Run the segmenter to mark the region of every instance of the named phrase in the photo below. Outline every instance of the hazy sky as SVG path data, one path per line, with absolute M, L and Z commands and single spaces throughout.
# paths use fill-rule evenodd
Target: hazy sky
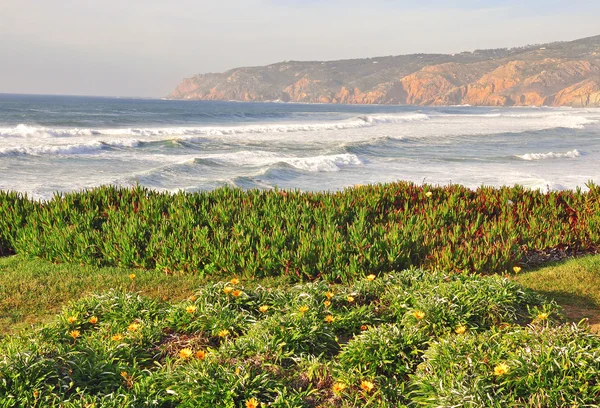
M 199 73 L 223 71 L 238 66 L 260 65 L 286 60 L 318 60 L 393 55 L 420 52 L 457 52 L 479 48 L 505 47 L 572 39 L 600 34 L 600 0 L 467 0 L 453 1 L 431 0 L 139 0 L 0 0 L 0 93 L 35 93 L 161 97 L 168 94 L 182 78 Z

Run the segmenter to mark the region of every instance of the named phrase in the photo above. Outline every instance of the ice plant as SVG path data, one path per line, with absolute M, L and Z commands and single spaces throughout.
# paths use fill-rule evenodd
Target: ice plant
M 241 290 L 234 290 L 231 294 L 233 295 L 231 296 L 238 297 L 242 294 Z
M 467 328 L 465 325 L 460 325 L 455 329 L 455 333 L 458 334 L 464 334 L 466 332 Z
M 368 328 L 368 326 L 366 325 L 361 325 L 360 327 L 361 331 L 366 331 Z
M 133 280 L 131 281 L 135 280 L 136 276 L 136 274 L 132 273 L 129 275 L 130 280 Z
M 118 334 L 114 335 L 110 338 L 114 341 L 120 341 L 124 338 L 123 337 L 121 334 Z
M 522 269 L 522 268 L 518 266 L 514 266 L 513 269 L 514 273 L 519 273 Z
M 326 307 L 330 307 L 331 305 L 331 301 L 327 300 L 325 301 L 324 302 L 324 306 Z
M 94 325 L 98 323 L 98 317 L 94 316 L 93 316 L 87 321 L 91 324 Z
M 74 339 L 78 339 L 76 338 L 80 337 L 80 331 L 78 330 L 73 330 L 69 332 L 69 336 L 73 338 Z
M 347 299 L 347 300 L 349 303 L 353 303 L 355 300 L 356 299 L 352 296 L 348 296 Z
M 186 312 L 192 314 L 196 312 L 197 308 L 197 307 L 193 305 L 190 305 L 186 307 Z
M 504 363 L 500 363 L 494 367 L 494 375 L 499 376 L 507 374 L 509 371 L 509 367 L 508 365 Z
M 208 352 L 203 350 L 200 350 L 195 353 L 196 358 L 198 358 L 200 360 L 204 360 L 208 354 Z
M 230 334 L 229 330 L 225 329 L 224 329 L 220 331 L 219 330 L 218 336 L 221 337 L 226 337 Z
M 374 387 L 374 383 L 370 381 L 365 380 L 363 381 L 362 381 L 360 386 L 362 390 L 363 390 L 368 393 L 372 391 Z
M 540 313 L 539 315 L 538 313 L 537 319 L 540 320 L 546 320 L 549 316 L 549 314 L 547 313 Z
M 268 311 L 269 307 L 270 306 L 265 305 L 261 305 L 263 306 L 260 306 L 258 310 L 262 313 L 266 313 Z
M 421 320 L 425 317 L 425 313 L 423 311 L 417 310 L 412 313 L 412 314 L 417 320 Z
M 332 391 L 337 394 L 338 394 L 345 390 L 346 389 L 346 385 L 338 382 L 339 383 L 335 383 L 332 387 Z
M 374 281 L 376 277 L 374 274 L 370 274 L 366 276 L 366 279 L 369 281 Z
M 127 327 L 127 331 L 132 332 L 137 331 L 140 326 L 140 324 L 135 322 L 133 323 L 132 323 Z
M 74 324 L 77 320 L 77 316 L 71 316 L 67 318 L 67 322 L 70 324 Z
M 229 282 L 230 284 L 235 285 L 239 284 L 240 280 L 239 282 L 239 279 L 235 278 L 232 278 Z
M 246 408 L 258 408 L 260 404 L 260 402 L 254 397 L 248 400 L 247 400 L 245 404 Z
M 429 191 L 425 193 L 425 196 L 429 198 L 434 194 L 430 191 Z
M 328 323 L 332 323 L 335 319 L 333 315 L 328 315 L 323 319 Z
M 329 299 L 333 298 L 334 297 L 334 293 L 330 291 L 329 291 L 325 293 L 325 296 Z
M 309 306 L 305 305 L 302 306 L 298 308 L 299 312 L 304 313 L 308 311 L 309 310 Z
M 189 348 L 182 348 L 178 353 L 179 357 L 182 359 L 186 359 L 190 358 L 193 354 L 193 351 Z
M 224 287 L 223 291 L 225 294 L 229 294 L 230 293 L 234 290 L 232 289 L 234 288 L 227 286 L 225 287 Z

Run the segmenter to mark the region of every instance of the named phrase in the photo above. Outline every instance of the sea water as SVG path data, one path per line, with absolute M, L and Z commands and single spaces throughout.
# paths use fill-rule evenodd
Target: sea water
M 84 97 L 0 95 L 0 189 L 24 192 L 35 198 L 47 199 L 57 192 L 80 190 L 106 184 L 129 186 L 138 184 L 162 191 L 192 191 L 209 190 L 228 185 L 249 189 L 299 189 L 305 191 L 336 191 L 352 185 L 387 182 L 401 180 L 442 185 L 457 183 L 471 188 L 519 184 L 533 189 L 552 190 L 584 188 L 590 180 L 600 184 L 600 109 L 550 108 L 436 107 L 262 103 L 150 100 Z

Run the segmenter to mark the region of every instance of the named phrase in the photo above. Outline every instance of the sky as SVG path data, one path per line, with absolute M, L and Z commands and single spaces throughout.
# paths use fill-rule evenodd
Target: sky
M 171 92 L 182 79 L 199 73 L 218 72 L 241 66 L 264 65 L 285 60 L 328 60 L 419 53 L 453 53 L 475 49 L 509 47 L 575 39 L 600 34 L 600 0 L 469 0 L 453 1 L 431 0 L 72 0 L 0 0 L 0 93 L 13 93 L 161 97 Z

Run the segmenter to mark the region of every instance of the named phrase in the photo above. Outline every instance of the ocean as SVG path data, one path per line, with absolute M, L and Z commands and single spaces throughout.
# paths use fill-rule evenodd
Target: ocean
M 305 191 L 336 191 L 352 185 L 405 180 L 436 185 L 461 184 L 471 188 L 519 184 L 531 189 L 554 190 L 584 188 L 589 180 L 600 184 L 600 109 L 551 108 L 435 107 L 182 101 L 53 96 L 0 95 L 0 189 L 18 191 L 39 199 L 50 199 L 55 193 L 86 189 L 105 184 L 128 186 L 138 184 L 162 191 L 201 191 L 230 185 L 246 189 L 299 189 Z

